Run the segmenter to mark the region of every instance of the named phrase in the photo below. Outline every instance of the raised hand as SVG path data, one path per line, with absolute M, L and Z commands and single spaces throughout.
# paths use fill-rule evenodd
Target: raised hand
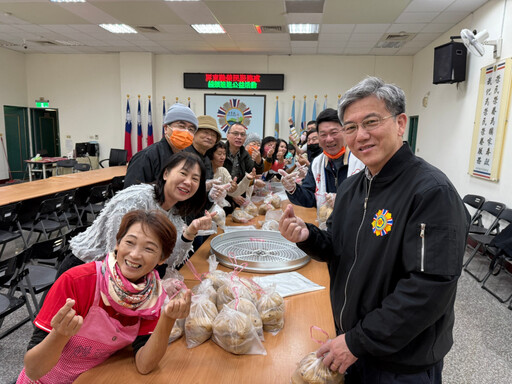
M 309 237 L 309 231 L 306 226 L 303 220 L 297 217 L 294 213 L 293 207 L 290 203 L 286 208 L 279 222 L 279 230 L 282 236 L 288 240 L 296 243 L 304 241 Z
M 184 297 L 180 298 L 181 299 L 175 298 L 170 300 L 165 306 L 162 310 L 162 313 L 169 318 L 173 319 L 177 319 L 186 318 L 189 314 L 191 302 L 191 291 L 187 289 L 185 293 Z
M 292 193 L 295 191 L 296 187 L 296 179 L 299 173 L 295 171 L 288 174 L 287 172 L 282 169 L 277 170 L 281 176 L 281 182 L 283 186 L 287 192 Z
M 76 315 L 76 311 L 72 308 L 75 304 L 75 300 L 68 298 L 66 302 L 62 308 L 55 314 L 51 321 L 51 325 L 53 329 L 53 332 L 57 333 L 62 336 L 67 337 L 71 337 L 78 333 L 83 323 L 83 317 L 79 315 Z

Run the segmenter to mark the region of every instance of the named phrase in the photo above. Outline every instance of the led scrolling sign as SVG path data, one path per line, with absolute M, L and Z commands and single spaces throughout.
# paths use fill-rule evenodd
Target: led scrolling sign
M 284 90 L 284 74 L 262 74 L 240 73 L 184 73 L 184 88 L 201 89 L 226 89 L 249 90 Z

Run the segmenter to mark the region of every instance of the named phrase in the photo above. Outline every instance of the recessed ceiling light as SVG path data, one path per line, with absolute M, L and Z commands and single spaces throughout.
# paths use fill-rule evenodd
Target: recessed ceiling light
M 309 34 L 318 33 L 319 29 L 319 24 L 289 24 L 288 26 L 290 35 L 291 34 Z
M 121 34 L 137 33 L 137 31 L 131 27 L 125 24 L 100 24 L 99 26 L 103 28 L 112 33 Z
M 205 34 L 221 34 L 225 33 L 225 32 L 221 25 L 217 24 L 194 24 L 190 26 L 195 29 L 198 33 Z
M 201 1 L 199 0 L 166 0 L 164 1 L 173 2 L 186 2 Z
M 86 1 L 84 0 L 50 0 L 50 2 L 63 3 L 82 3 Z

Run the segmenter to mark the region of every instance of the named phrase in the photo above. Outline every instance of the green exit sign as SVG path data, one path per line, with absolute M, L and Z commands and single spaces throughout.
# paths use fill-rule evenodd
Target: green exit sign
M 36 102 L 36 107 L 39 108 L 48 108 L 49 106 L 49 102 Z

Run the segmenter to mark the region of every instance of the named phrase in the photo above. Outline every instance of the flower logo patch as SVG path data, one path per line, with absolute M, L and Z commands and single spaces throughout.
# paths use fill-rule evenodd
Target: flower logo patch
M 377 236 L 384 236 L 391 231 L 393 224 L 393 220 L 392 215 L 389 211 L 385 209 L 381 209 L 374 215 L 372 223 L 372 229 L 373 233 Z

